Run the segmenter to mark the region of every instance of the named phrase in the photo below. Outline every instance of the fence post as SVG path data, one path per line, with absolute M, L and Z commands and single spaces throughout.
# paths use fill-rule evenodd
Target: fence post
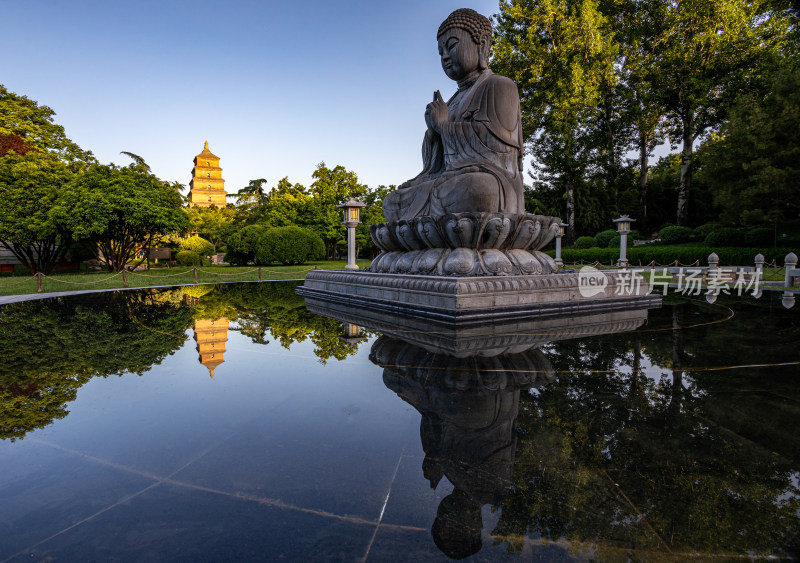
M 127 280 L 126 271 L 127 270 L 123 269 L 122 274 L 123 282 L 123 286 L 126 287 L 127 287 Z
M 785 275 L 785 287 L 793 287 L 793 278 L 797 276 L 797 272 L 793 272 L 797 265 L 798 261 L 797 255 L 792 252 L 788 253 L 784 259 Z
M 42 273 L 40 272 L 35 273 L 37 280 L 37 290 L 40 294 L 43 290 L 42 289 Z
M 763 269 L 765 261 L 764 255 L 759 253 L 754 257 L 755 268 L 757 279 L 763 279 Z
M 712 252 L 708 257 L 708 268 L 707 279 L 717 279 L 719 276 L 718 268 L 719 270 L 719 258 L 717 254 Z
M 258 269 L 258 280 L 261 281 L 262 281 L 262 269 L 260 266 Z
M 198 278 L 197 267 L 195 267 L 193 268 L 194 274 L 194 283 L 197 284 L 198 282 Z

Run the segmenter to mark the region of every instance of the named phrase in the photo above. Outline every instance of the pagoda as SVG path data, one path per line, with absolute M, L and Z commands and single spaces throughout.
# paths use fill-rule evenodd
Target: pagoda
M 189 206 L 209 207 L 213 205 L 223 209 L 226 205 L 226 192 L 224 188 L 224 181 L 221 174 L 222 170 L 219 166 L 219 157 L 210 152 L 207 140 L 203 151 L 194 158 L 194 167 L 192 171 L 192 179 L 190 183 Z
M 214 378 L 214 369 L 224 362 L 224 355 L 227 339 L 227 334 L 229 327 L 229 320 L 225 317 L 216 319 L 196 319 L 194 325 L 194 338 L 197 343 L 196 348 L 199 356 L 199 360 L 209 371 L 211 378 Z

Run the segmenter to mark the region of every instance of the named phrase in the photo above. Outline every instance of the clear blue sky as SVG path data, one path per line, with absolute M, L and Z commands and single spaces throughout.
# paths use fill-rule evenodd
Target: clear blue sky
M 163 1 L 0 0 L 6 55 L 0 63 L 0 82 L 12 91 L 54 108 L 69 137 L 105 163 L 129 164 L 121 150 L 141 155 L 160 178 L 189 185 L 193 159 L 207 139 L 211 150 L 220 157 L 227 190 L 231 194 L 255 178 L 265 177 L 272 188 L 282 176 L 308 186 L 317 163 L 342 165 L 358 174 L 360 180 L 373 188 L 380 184 L 398 184 L 416 175 L 421 169 L 420 147 L 425 128 L 423 110 L 437 88 L 446 99 L 456 88 L 440 68 L 435 35 L 441 21 L 455 8 L 470 7 L 488 16 L 498 13 L 498 0 L 380 1 L 327 2 L 317 1 Z

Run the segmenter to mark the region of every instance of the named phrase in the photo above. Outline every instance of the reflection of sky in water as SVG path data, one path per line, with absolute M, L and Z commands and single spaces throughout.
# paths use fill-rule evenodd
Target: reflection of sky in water
M 160 318 L 140 304 L 133 308 L 136 324 L 176 342 L 147 373 L 90 378 L 65 405 L 70 414 L 29 430 L 22 440 L 0 440 L 0 560 L 44 559 L 196 560 L 200 559 L 433 560 L 477 552 L 479 559 L 659 558 L 697 553 L 723 557 L 747 554 L 797 556 L 798 438 L 794 436 L 800 416 L 796 365 L 718 370 L 735 365 L 796 362 L 800 317 L 777 306 L 726 302 L 737 314 L 725 322 L 703 324 L 729 316 L 724 306 L 686 304 L 650 311 L 647 323 L 634 332 L 557 341 L 519 355 L 547 374 L 532 379 L 486 366 L 512 366 L 504 360 L 452 360 L 428 350 L 371 335 L 342 361 L 316 356 L 341 351 L 337 325 L 307 314 L 290 290 L 274 295 L 253 285 L 241 296 L 229 287 L 193 300 L 174 295 Z M 190 316 L 218 307 L 231 319 L 222 363 L 215 367 L 213 380 L 200 362 Z M 8 417 L 13 377 L 36 377 L 16 365 L 7 348 L 0 389 Z M 267 344 L 258 344 L 237 330 L 244 317 L 264 325 Z M 131 327 L 122 313 L 103 337 L 118 338 Z M 107 326 L 84 310 L 81 326 Z M 42 357 L 80 357 L 49 349 L 40 346 Z M 181 322 L 163 320 L 179 310 Z M 0 324 L 11 315 L 0 310 Z

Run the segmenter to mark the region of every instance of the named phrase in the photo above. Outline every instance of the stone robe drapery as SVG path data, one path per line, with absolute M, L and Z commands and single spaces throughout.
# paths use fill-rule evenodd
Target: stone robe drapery
M 463 90 L 458 90 L 448 102 L 449 121 L 441 126 L 440 135 L 428 129 L 423 142 L 423 171 L 415 178 L 405 183 L 384 199 L 384 213 L 388 222 L 423 216 L 433 216 L 456 212 L 481 212 L 524 213 L 522 169 L 522 132 L 518 91 L 514 81 L 485 69 L 472 85 Z

